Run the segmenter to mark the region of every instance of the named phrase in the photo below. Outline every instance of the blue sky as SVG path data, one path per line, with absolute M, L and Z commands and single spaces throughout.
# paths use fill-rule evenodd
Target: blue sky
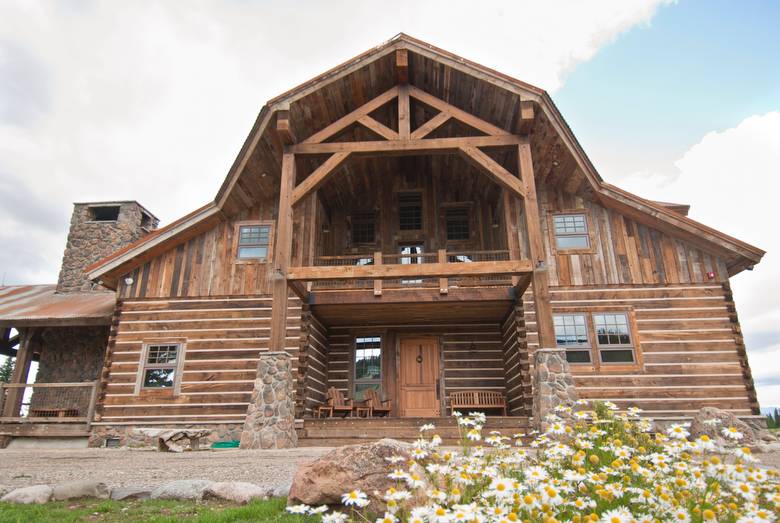
M 137 199 L 166 223 L 213 199 L 264 101 L 378 44 L 401 31 L 548 90 L 605 180 L 649 198 L 691 204 L 692 217 L 767 250 L 768 254 L 755 271 L 737 275 L 732 282 L 762 406 L 780 405 L 780 260 L 775 194 L 780 187 L 780 43 L 775 25 L 780 18 L 780 1 L 556 0 L 480 0 L 478 10 L 471 1 L 437 0 L 342 0 L 333 3 L 314 0 L 136 0 L 130 3 L 107 0 L 13 0 L 0 3 L 0 216 L 0 262 L 0 282 L 25 284 L 56 281 L 73 201 Z

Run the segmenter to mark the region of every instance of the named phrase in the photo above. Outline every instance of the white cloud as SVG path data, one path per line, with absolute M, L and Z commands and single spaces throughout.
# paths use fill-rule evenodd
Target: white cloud
M 691 204 L 691 217 L 768 251 L 762 262 L 751 272 L 744 272 L 732 279 L 732 286 L 748 348 L 752 371 L 759 385 L 759 398 L 763 406 L 780 405 L 780 298 L 780 280 L 776 277 L 780 269 L 780 235 L 778 231 L 778 193 L 780 183 L 780 111 L 748 117 L 733 128 L 707 134 L 674 163 L 674 169 L 664 173 L 635 173 L 619 181 L 620 185 L 645 197 L 668 201 Z
M 55 280 L 72 201 L 136 198 L 167 222 L 212 199 L 264 101 L 402 31 L 555 92 L 573 66 L 592 58 L 600 48 L 637 24 L 648 23 L 664 0 L 610 0 L 599 3 L 599 10 L 584 2 L 481 2 L 476 10 L 472 2 L 402 0 L 393 4 L 375 1 L 315 2 L 182 1 L 178 2 L 25 1 L 0 6 L 0 111 L 0 240 L 5 247 L 0 253 L 0 271 L 8 282 L 23 283 Z

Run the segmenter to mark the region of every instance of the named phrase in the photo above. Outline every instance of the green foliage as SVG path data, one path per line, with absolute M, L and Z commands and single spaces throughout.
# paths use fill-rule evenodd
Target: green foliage
M 767 414 L 766 419 L 767 417 L 767 422 L 768 428 L 773 429 L 780 428 L 780 409 L 776 409 L 771 413 Z
M 8 383 L 11 379 L 14 367 L 14 360 L 9 357 L 5 357 L 3 362 L 0 366 L 0 382 Z
M 275 498 L 267 501 L 258 501 L 242 506 L 227 503 L 211 502 L 147 500 L 126 502 L 87 500 L 64 502 L 54 502 L 43 505 L 20 505 L 0 503 L 0 523 L 33 523 L 57 521 L 66 523 L 85 522 L 104 522 L 108 523 L 129 522 L 173 523 L 183 522 L 202 523 L 220 523 L 270 521 L 282 523 L 301 522 L 301 517 L 288 514 L 283 510 L 287 501 L 283 498 Z

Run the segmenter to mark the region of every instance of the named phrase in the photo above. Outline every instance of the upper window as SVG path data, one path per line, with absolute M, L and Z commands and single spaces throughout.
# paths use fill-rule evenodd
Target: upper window
M 244 260 L 250 259 L 263 260 L 267 260 L 269 256 L 271 232 L 271 225 L 243 225 L 239 227 L 239 233 L 237 254 L 237 258 Z
M 633 344 L 631 338 L 628 317 L 626 313 L 611 313 L 607 314 L 593 314 L 594 328 L 599 349 L 601 362 L 606 363 L 634 363 L 635 360 Z
M 591 246 L 588 232 L 587 221 L 585 214 L 559 214 L 553 216 L 553 225 L 557 248 L 562 250 L 569 249 L 587 249 Z
M 446 210 L 446 224 L 447 240 L 451 241 L 464 240 L 470 240 L 469 219 L 469 213 L 467 208 L 453 208 Z
M 591 363 L 591 350 L 587 332 L 586 317 L 584 314 L 562 314 L 553 317 L 557 346 L 566 348 L 567 362 L 575 364 L 584 364 Z
M 399 193 L 399 230 L 409 230 L 418 231 L 422 229 L 422 197 L 420 193 Z
M 176 373 L 179 361 L 181 344 L 176 343 L 174 344 L 151 344 L 146 347 L 146 354 L 144 362 L 141 388 L 170 388 L 175 386 Z
M 356 244 L 375 243 L 375 214 L 372 210 L 368 212 L 360 212 L 352 214 L 352 243 Z
M 371 337 L 356 337 L 355 342 L 354 377 L 354 398 L 358 401 L 363 400 L 364 390 L 373 389 L 380 393 L 381 389 L 381 338 L 377 336 Z

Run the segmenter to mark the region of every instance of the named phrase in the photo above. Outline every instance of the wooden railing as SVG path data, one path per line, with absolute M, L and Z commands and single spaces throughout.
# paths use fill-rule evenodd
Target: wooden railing
M 402 254 L 398 253 L 386 254 L 378 252 L 333 256 L 324 256 L 316 258 L 312 267 L 293 267 L 289 269 L 288 279 L 298 282 L 309 282 L 311 290 L 373 289 L 375 295 L 381 295 L 384 288 L 437 288 L 444 295 L 453 287 L 507 286 L 511 284 L 513 275 L 529 272 L 533 269 L 529 260 L 511 260 L 508 250 L 464 251 L 448 251 L 441 249 L 434 253 Z
M 77 423 L 90 424 L 94 416 L 96 397 L 96 381 L 76 383 L 20 383 L 16 384 L 0 383 L 0 423 Z

